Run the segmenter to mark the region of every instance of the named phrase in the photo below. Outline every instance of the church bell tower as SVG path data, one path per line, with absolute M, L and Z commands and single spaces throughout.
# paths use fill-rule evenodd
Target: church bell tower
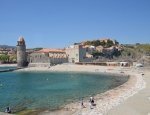
M 17 66 L 18 68 L 22 68 L 27 66 L 27 61 L 26 48 L 25 41 L 23 37 L 19 37 L 19 38 L 17 42 Z

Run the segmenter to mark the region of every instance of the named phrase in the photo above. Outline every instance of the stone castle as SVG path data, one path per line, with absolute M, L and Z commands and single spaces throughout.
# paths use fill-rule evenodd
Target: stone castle
M 83 62 L 87 62 L 91 61 L 91 58 L 88 58 L 86 55 L 86 49 L 81 45 L 73 45 L 64 49 L 44 49 L 32 52 L 27 54 L 26 51 L 26 46 L 25 41 L 23 37 L 20 37 L 18 41 L 17 42 L 17 64 L 18 68 L 22 68 L 28 66 L 32 67 L 36 66 L 49 67 L 53 65 L 65 63 L 72 63 Z

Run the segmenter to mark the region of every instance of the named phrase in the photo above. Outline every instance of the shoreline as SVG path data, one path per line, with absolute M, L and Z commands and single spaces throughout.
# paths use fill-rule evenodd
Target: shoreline
M 126 67 L 122 67 L 102 66 L 81 65 L 69 65 L 63 64 L 61 65 L 57 65 L 49 68 L 47 67 L 34 67 L 26 68 L 18 70 L 16 71 L 32 71 L 39 72 L 37 71 L 54 72 L 58 72 L 56 71 L 63 72 L 88 72 L 93 73 L 110 74 L 123 76 L 126 75 L 130 75 L 128 81 L 121 85 L 115 88 L 105 92 L 104 93 L 95 95 L 94 97 L 96 105 L 93 109 L 90 109 L 88 99 L 85 99 L 84 101 L 84 105 L 87 107 L 85 108 L 81 108 L 81 105 L 79 101 L 75 102 L 65 105 L 62 109 L 54 111 L 44 111 L 38 114 L 41 115 L 58 115 L 56 114 L 63 115 L 76 115 L 80 114 L 85 115 L 106 115 L 109 110 L 122 103 L 130 97 L 132 96 L 142 89 L 145 88 L 145 83 L 142 76 L 141 77 L 141 73 L 137 73 L 137 72 L 134 68 Z
M 0 64 L 0 67 L 9 67 L 7 66 L 12 67 L 17 67 L 17 64 Z
M 107 91 L 106 92 L 101 94 L 97 94 L 94 98 L 97 105 L 91 110 L 89 107 L 89 105 L 88 100 L 85 100 L 84 105 L 87 107 L 82 109 L 81 110 L 80 103 L 81 102 L 77 102 L 70 104 L 69 104 L 64 107 L 64 111 L 71 111 L 71 114 L 74 115 L 82 114 L 85 115 L 101 115 L 106 114 L 109 110 L 123 102 L 128 98 L 132 96 L 137 93 L 137 92 L 145 87 L 145 82 L 144 82 L 142 77 L 141 74 L 129 73 L 130 77 L 128 81 L 122 85 L 115 88 L 111 90 Z M 116 74 L 116 71 L 110 72 L 111 71 L 107 72 L 107 71 L 103 73 L 112 74 Z M 45 112 L 47 113 L 42 112 L 44 113 L 39 115 L 51 115 L 51 112 Z M 121 72 L 120 75 L 122 75 Z M 118 72 L 117 75 L 119 74 Z M 55 114 L 54 112 L 53 114 Z

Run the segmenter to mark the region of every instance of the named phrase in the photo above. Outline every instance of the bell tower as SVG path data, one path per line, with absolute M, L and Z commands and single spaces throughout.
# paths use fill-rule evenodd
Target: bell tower
M 27 61 L 26 48 L 25 41 L 23 37 L 19 37 L 19 38 L 17 42 L 17 66 L 18 68 L 22 68 L 27 66 Z

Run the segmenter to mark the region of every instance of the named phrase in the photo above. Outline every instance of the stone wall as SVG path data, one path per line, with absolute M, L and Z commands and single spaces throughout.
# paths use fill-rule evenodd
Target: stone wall
M 19 67 L 23 67 L 27 66 L 27 62 L 26 53 L 26 46 L 24 45 L 20 46 L 17 46 L 17 66 Z
M 36 67 L 34 66 L 41 67 L 48 67 L 54 65 L 63 63 L 67 63 L 68 62 L 68 58 L 66 57 L 59 57 L 61 58 L 57 57 L 58 58 L 54 57 L 49 57 L 49 53 L 35 53 L 37 52 L 30 54 L 29 58 L 30 58 L 29 66 L 32 67 Z
M 29 65 L 27 66 L 32 67 L 50 67 L 50 63 L 29 63 Z
M 29 58 L 30 56 L 30 63 L 50 63 L 50 59 L 49 59 L 48 55 L 47 55 L 43 53 L 34 53 L 30 54 Z
M 68 62 L 68 58 L 50 58 L 50 64 L 53 65 L 64 63 L 67 63 Z
M 68 56 L 68 61 L 71 63 L 82 62 L 86 56 L 86 49 L 85 48 L 81 48 L 83 47 L 79 45 L 75 45 L 72 47 L 66 48 L 66 53 Z

